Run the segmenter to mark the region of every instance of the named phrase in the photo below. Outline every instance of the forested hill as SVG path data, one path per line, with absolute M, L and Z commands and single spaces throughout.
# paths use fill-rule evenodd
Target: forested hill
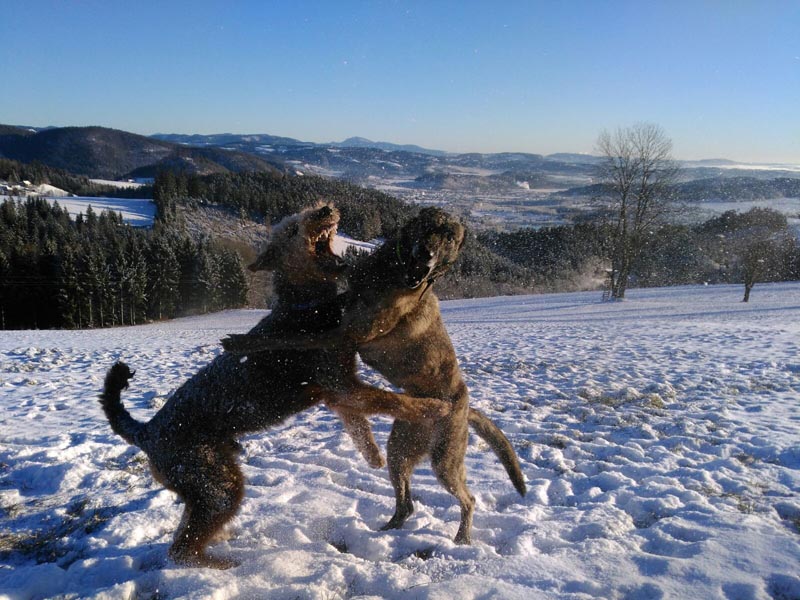
M 271 224 L 320 200 L 332 201 L 342 212 L 341 230 L 355 238 L 367 240 L 388 235 L 413 214 L 413 208 L 408 204 L 387 194 L 339 180 L 333 180 L 315 176 L 290 175 L 273 172 L 222 173 L 202 176 L 164 171 L 157 176 L 154 183 L 154 197 L 162 220 L 169 221 L 178 205 L 193 206 L 199 203 L 212 204 L 234 210 L 240 216 Z
M 196 313 L 250 305 L 265 306 L 269 301 L 269 277 L 248 277 L 243 268 L 244 260 L 252 257 L 258 243 L 241 232 L 265 232 L 262 223 L 272 223 L 322 199 L 334 202 L 342 211 L 341 231 L 364 240 L 389 236 L 419 209 L 388 195 L 341 181 L 275 173 L 230 173 L 199 176 L 165 171 L 157 175 L 153 188 L 158 217 L 152 229 L 133 228 L 124 224 L 117 214 L 88 212 L 72 221 L 65 210 L 40 198 L 10 199 L 0 204 L 0 329 L 77 327 L 82 328 L 132 324 Z M 527 269 L 493 253 L 470 234 L 458 263 L 437 287 L 443 297 L 485 296 L 529 290 L 531 278 Z M 39 165 L 22 165 L 13 161 L 0 161 L 0 166 L 39 183 L 59 180 L 68 188 L 88 182 Z M 203 218 L 212 213 L 217 221 Z
M 790 228 L 785 215 L 771 209 L 753 208 L 746 212 L 727 211 L 700 224 L 661 224 L 648 231 L 641 253 L 635 259 L 631 275 L 631 286 L 654 287 L 702 283 L 742 283 L 746 271 L 757 272 L 758 281 L 788 281 L 800 279 L 800 241 Z M 603 285 L 611 249 L 609 225 L 588 222 L 574 225 L 535 229 L 521 229 L 511 232 L 482 232 L 479 237 L 483 245 L 516 264 L 524 266 L 532 272 L 539 291 L 572 291 Z
M 0 126 L 0 156 L 27 163 L 36 161 L 77 174 L 98 178 L 153 177 L 158 170 L 169 169 L 181 170 L 193 173 L 204 173 L 251 170 L 260 171 L 272 171 L 277 169 L 266 159 L 250 154 L 218 148 L 198 148 L 185 146 L 118 130 L 100 127 L 74 127 L 52 128 L 33 133 L 25 129 L 8 126 Z
M 420 208 L 389 195 L 340 180 L 273 171 L 205 174 L 161 171 L 151 188 L 157 207 L 157 223 L 150 231 L 126 227 L 116 215 L 88 213 L 72 222 L 64 211 L 42 200 L 6 201 L 0 213 L 0 327 L 79 327 L 127 324 L 243 305 L 266 306 L 269 300 L 269 278 L 246 276 L 242 266 L 256 250 L 267 226 L 320 200 L 332 201 L 342 212 L 340 231 L 361 240 L 389 237 Z M 435 288 L 442 298 L 476 297 L 537 291 L 569 291 L 602 287 L 609 253 L 609 231 L 601 224 L 583 223 L 575 225 L 504 233 L 469 233 L 459 260 Z M 665 225 L 653 228 L 632 271 L 632 285 L 655 286 L 687 283 L 740 281 L 749 260 L 759 265 L 761 280 L 800 279 L 800 243 L 790 233 L 786 217 L 772 211 L 756 208 L 745 215 L 731 212 L 699 225 Z M 0 160 L 0 170 L 71 189 L 92 183 L 45 166 Z
M 787 177 L 777 177 L 769 179 L 760 179 L 752 177 L 732 177 L 724 179 L 714 178 L 699 179 L 683 183 L 678 186 L 678 197 L 685 201 L 724 200 L 750 200 L 800 197 L 800 179 Z
M 159 213 L 168 223 L 182 211 L 193 214 L 203 205 L 222 207 L 243 219 L 271 224 L 320 200 L 332 201 L 341 211 L 340 231 L 356 239 L 367 240 L 389 237 L 420 209 L 383 192 L 342 181 L 320 177 L 273 173 L 231 173 L 202 176 L 181 173 L 163 172 L 155 180 L 154 193 Z M 439 295 L 446 298 L 484 296 L 532 291 L 533 278 L 529 269 L 497 254 L 482 242 L 470 231 L 459 260 L 437 286 Z
M 800 178 L 794 177 L 775 177 L 764 175 L 760 177 L 744 176 L 712 177 L 697 179 L 679 183 L 674 188 L 674 197 L 686 202 L 720 201 L 740 201 L 785 198 L 800 198 Z M 589 186 L 583 186 L 557 192 L 561 195 L 570 196 L 601 197 L 608 194 L 607 188 L 602 184 L 594 184 Z

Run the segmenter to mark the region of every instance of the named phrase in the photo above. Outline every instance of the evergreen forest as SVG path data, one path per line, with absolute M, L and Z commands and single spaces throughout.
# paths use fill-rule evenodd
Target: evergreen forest
M 0 327 L 5 329 L 44 328 L 81 328 L 136 324 L 149 320 L 242 306 L 246 299 L 247 281 L 239 255 L 232 250 L 217 245 L 209 239 L 195 239 L 177 229 L 158 223 L 151 229 L 137 229 L 123 223 L 119 215 L 107 211 L 98 215 L 89 207 L 84 215 L 72 220 L 64 209 L 38 197 L 25 200 L 8 200 L 0 205 Z

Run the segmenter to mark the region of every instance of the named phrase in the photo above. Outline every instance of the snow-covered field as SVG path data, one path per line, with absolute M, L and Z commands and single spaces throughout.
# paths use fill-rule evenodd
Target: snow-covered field
M 99 197 L 86 197 L 70 196 L 68 197 L 48 197 L 47 200 L 51 202 L 58 202 L 61 207 L 67 210 L 71 217 L 75 218 L 80 214 L 86 215 L 87 208 L 90 204 L 93 210 L 97 215 L 106 210 L 121 214 L 125 223 L 138 227 L 147 227 L 152 226 L 155 215 L 155 205 L 151 199 L 130 199 Z
M 519 498 L 493 454 L 473 436 L 467 462 L 472 490 L 477 498 L 473 547 L 454 546 L 459 510 L 423 465 L 413 479 L 417 511 L 401 531 L 377 531 L 394 509 L 386 470 L 369 470 L 328 410 L 316 408 L 274 429 L 245 438 L 242 460 L 248 480 L 246 499 L 231 528 L 232 538 L 212 546 L 212 552 L 234 556 L 242 565 L 229 571 L 177 568 L 165 555 L 182 509 L 173 496 L 154 482 L 139 452 L 111 433 L 96 400 L 105 369 L 120 357 L 139 370 L 125 398 L 137 418 L 147 419 L 168 393 L 220 351 L 218 339 L 228 332 L 247 330 L 263 312 L 236 311 L 145 326 L 99 331 L 20 331 L 0 333 L 0 598 L 458 598 L 783 599 L 800 599 L 800 283 L 755 286 L 751 304 L 741 304 L 741 287 L 696 287 L 630 291 L 625 303 L 601 303 L 597 293 L 497 298 L 443 303 L 443 312 L 471 390 L 473 405 L 485 411 L 506 431 L 518 451 L 529 485 L 528 496 Z M 375 418 L 379 442 L 384 443 L 391 423 Z
M 99 197 L 60 196 L 43 195 L 42 198 L 53 204 L 57 202 L 61 208 L 65 209 L 74 220 L 80 213 L 85 216 L 89 205 L 97 215 L 106 210 L 121 214 L 124 222 L 136 227 L 149 227 L 153 225 L 156 209 L 155 205 L 151 199 L 130 199 Z M 5 195 L 0 195 L 0 203 L 12 199 L 17 200 L 18 196 L 12 197 Z
M 97 179 L 91 179 L 92 182 L 108 186 L 125 189 L 138 188 L 142 187 L 146 184 L 141 181 L 128 181 L 130 180 L 122 181 L 117 180 Z M 152 183 L 152 179 L 148 181 Z

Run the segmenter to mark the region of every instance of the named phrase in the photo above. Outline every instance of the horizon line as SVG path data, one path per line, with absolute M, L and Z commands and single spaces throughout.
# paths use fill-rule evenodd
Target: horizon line
M 40 131 L 52 129 L 79 128 L 86 128 L 95 127 L 115 130 L 145 137 L 151 137 L 171 135 L 202 136 L 221 136 L 225 135 L 246 136 L 257 136 L 262 135 L 290 139 L 301 143 L 312 144 L 320 146 L 340 144 L 352 139 L 359 139 L 374 144 L 386 144 L 400 147 L 405 146 L 415 146 L 427 151 L 452 155 L 475 154 L 528 154 L 546 157 L 561 154 L 567 154 L 591 157 L 601 157 L 599 155 L 584 151 L 561 150 L 547 153 L 528 150 L 472 151 L 456 151 L 426 146 L 422 144 L 413 142 L 395 142 L 383 140 L 376 140 L 358 135 L 350 135 L 341 140 L 321 141 L 305 140 L 288 135 L 284 135 L 265 132 L 250 132 L 222 131 L 211 133 L 203 133 L 191 132 L 187 133 L 158 131 L 151 133 L 143 133 L 111 126 L 94 124 L 88 125 L 44 125 L 46 126 L 5 124 L 12 127 Z M 800 167 L 800 158 L 795 162 L 791 160 L 766 161 L 762 160 L 740 160 L 719 156 L 697 158 L 673 158 L 679 162 L 701 162 L 724 161 L 740 165 L 757 166 L 787 166 Z

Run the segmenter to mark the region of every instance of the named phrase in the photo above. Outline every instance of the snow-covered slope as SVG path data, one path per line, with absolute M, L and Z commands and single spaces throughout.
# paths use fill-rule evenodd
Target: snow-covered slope
M 343 257 L 348 249 L 352 249 L 357 252 L 372 252 L 376 247 L 375 243 L 356 240 L 348 236 L 340 234 L 337 234 L 334 238 L 332 249 L 334 253 Z
M 86 197 L 71 196 L 67 197 L 48 197 L 47 201 L 56 202 L 74 218 L 81 214 L 85 215 L 89 205 L 97 215 L 106 210 L 121 214 L 124 221 L 132 226 L 143 227 L 152 226 L 155 215 L 155 205 L 151 199 L 129 199 L 98 197 Z
M 473 547 L 452 545 L 459 509 L 424 465 L 413 480 L 417 511 L 401 531 L 378 532 L 393 510 L 392 490 L 384 470 L 371 471 L 357 455 L 337 420 L 324 408 L 313 409 L 278 428 L 245 438 L 243 460 L 248 486 L 242 510 L 233 522 L 231 539 L 213 546 L 212 552 L 233 555 L 242 565 L 229 571 L 176 568 L 165 556 L 181 510 L 173 495 L 155 483 L 137 451 L 112 434 L 95 400 L 106 368 L 120 357 L 139 370 L 125 399 L 137 418 L 147 419 L 168 393 L 220 351 L 218 339 L 228 332 L 246 330 L 265 313 L 237 311 L 146 326 L 99 331 L 14 331 L 0 334 L 0 598 L 459 598 L 639 598 L 800 599 L 800 283 L 756 286 L 751 304 L 742 304 L 740 287 L 697 287 L 630 291 L 626 303 L 600 303 L 597 293 L 499 298 L 443 303 L 443 312 L 476 406 L 488 413 L 508 434 L 519 453 L 531 491 L 520 499 L 493 454 L 473 436 L 467 460 L 471 488 L 477 499 Z M 384 443 L 391 423 L 375 418 L 379 442 Z M 378 375 L 364 371 L 366 380 L 379 383 Z

